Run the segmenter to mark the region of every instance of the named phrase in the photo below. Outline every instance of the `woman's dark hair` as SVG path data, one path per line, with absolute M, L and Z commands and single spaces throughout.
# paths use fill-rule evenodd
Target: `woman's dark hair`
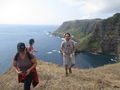
M 69 33 L 65 33 L 64 36 L 67 35 L 71 36 L 71 34 Z
M 34 43 L 34 39 L 30 39 L 29 42 L 30 46 L 31 45 Z

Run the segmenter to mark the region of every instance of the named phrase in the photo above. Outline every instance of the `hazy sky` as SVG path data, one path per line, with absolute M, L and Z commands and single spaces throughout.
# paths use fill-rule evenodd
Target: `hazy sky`
M 59 24 L 59 25 L 63 23 L 64 21 L 80 19 L 100 18 L 105 18 L 111 16 L 116 13 L 119 13 L 120 11 L 120 0 L 0 0 L 0 24 L 55 24 L 55 25 Z

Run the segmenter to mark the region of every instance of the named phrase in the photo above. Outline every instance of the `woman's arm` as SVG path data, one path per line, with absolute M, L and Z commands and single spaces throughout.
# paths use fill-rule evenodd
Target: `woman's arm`
M 26 75 L 28 75 L 31 71 L 33 69 L 37 66 L 37 62 L 36 58 L 33 58 L 31 61 L 33 65 L 32 64 L 32 68 L 31 66 L 27 71 Z
M 23 73 L 19 70 L 18 71 L 17 64 L 17 63 L 14 59 L 13 61 L 13 67 L 18 74 L 19 74 Z

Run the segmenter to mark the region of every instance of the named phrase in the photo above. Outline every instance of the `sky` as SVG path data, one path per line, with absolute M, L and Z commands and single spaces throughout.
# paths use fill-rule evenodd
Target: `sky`
M 90 19 L 99 18 L 103 18 L 103 19 L 111 16 L 116 13 L 120 13 L 120 0 L 0 0 L 0 24 L 41 24 L 56 25 L 60 25 L 65 21 L 73 20 Z

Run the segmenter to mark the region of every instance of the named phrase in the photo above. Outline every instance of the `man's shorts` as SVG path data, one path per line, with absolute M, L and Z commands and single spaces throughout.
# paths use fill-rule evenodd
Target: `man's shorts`
M 71 56 L 66 55 L 68 56 L 63 56 L 63 64 L 64 66 L 67 65 L 70 67 L 71 65 L 75 64 L 75 56 L 69 57 Z

